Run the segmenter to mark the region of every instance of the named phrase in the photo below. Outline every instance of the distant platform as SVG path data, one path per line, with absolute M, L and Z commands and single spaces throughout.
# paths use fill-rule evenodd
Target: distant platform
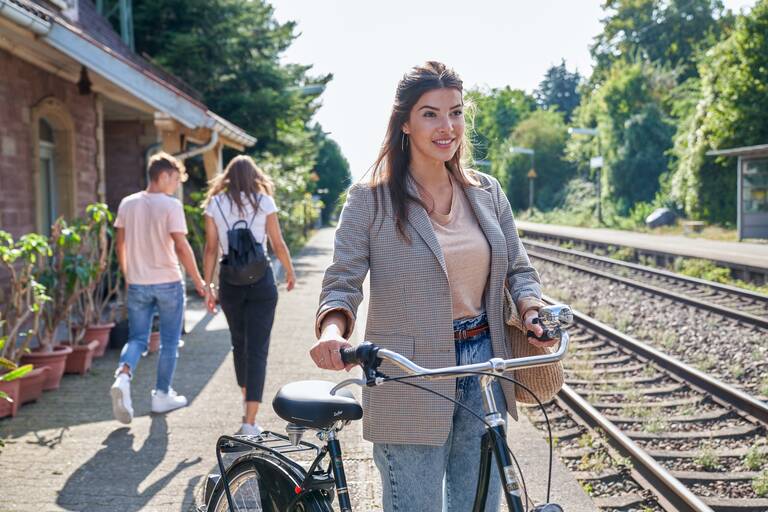
M 576 227 L 516 221 L 518 229 L 536 238 L 543 238 L 581 241 L 590 245 L 630 247 L 649 255 L 667 260 L 677 257 L 699 258 L 712 261 L 721 266 L 731 268 L 735 277 L 747 281 L 761 283 L 768 282 L 768 244 L 719 241 L 675 235 L 659 235 L 618 230 Z

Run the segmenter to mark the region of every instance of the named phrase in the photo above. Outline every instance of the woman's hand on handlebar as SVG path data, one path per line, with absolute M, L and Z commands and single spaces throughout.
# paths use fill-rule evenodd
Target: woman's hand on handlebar
M 324 329 L 319 339 L 310 350 L 310 356 L 317 367 L 329 370 L 339 370 L 346 369 L 348 372 L 355 365 L 345 365 L 342 361 L 340 353 L 341 348 L 353 346 L 348 341 L 341 336 L 341 333 L 336 325 L 328 324 Z
M 545 333 L 541 325 L 538 321 L 538 310 L 532 309 L 525 312 L 524 319 L 525 329 L 528 331 L 532 331 L 535 335 L 540 337 Z M 538 347 L 550 347 L 556 345 L 560 340 L 554 339 L 547 341 L 542 341 L 528 335 L 527 341 L 531 344 Z

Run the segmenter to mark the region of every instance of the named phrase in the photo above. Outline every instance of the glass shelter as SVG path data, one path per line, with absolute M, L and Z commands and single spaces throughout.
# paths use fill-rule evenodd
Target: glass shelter
M 712 156 L 729 156 L 737 157 L 737 222 L 739 239 L 750 238 L 759 238 L 768 239 L 768 144 L 762 145 L 711 151 L 706 154 Z

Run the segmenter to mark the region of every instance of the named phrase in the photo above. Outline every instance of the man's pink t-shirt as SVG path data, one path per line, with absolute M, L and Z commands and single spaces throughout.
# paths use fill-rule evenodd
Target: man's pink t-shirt
M 130 284 L 158 284 L 181 281 L 182 277 L 174 242 L 171 233 L 188 233 L 183 207 L 179 200 L 163 193 L 151 193 L 142 191 L 126 197 L 121 201 L 115 222 L 115 227 L 125 229 L 126 258 L 126 281 Z

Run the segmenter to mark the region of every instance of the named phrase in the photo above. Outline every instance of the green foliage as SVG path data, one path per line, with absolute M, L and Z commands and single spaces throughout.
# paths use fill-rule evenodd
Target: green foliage
M 332 207 L 340 191 L 347 187 L 349 171 L 338 146 L 330 141 L 318 126 L 311 128 L 309 122 L 321 104 L 316 100 L 332 75 L 312 76 L 309 65 L 281 64 L 280 57 L 298 35 L 295 22 L 280 23 L 275 20 L 273 7 L 263 0 L 135 0 L 134 8 L 135 41 L 138 52 L 151 56 L 152 61 L 186 82 L 211 109 L 257 137 L 257 144 L 251 151 L 258 164 L 268 166 L 270 174 L 276 182 L 276 199 L 280 208 L 280 217 L 285 239 L 295 249 L 305 237 L 308 224 L 315 217 L 315 207 L 306 196 L 318 188 L 329 189 L 323 200 Z M 199 260 L 203 244 L 202 213 L 196 205 L 200 198 L 190 194 L 191 204 L 185 210 L 191 229 L 192 245 Z M 323 183 L 311 181 L 313 167 Z M 197 188 L 205 187 L 200 177 Z
M 473 157 L 475 161 L 489 161 L 489 166 L 480 168 L 485 172 L 489 172 L 503 184 L 508 182 L 504 163 L 508 154 L 508 139 L 517 125 L 535 109 L 535 99 L 521 90 L 506 87 L 499 89 L 482 90 L 478 89 L 467 91 L 465 100 L 467 104 L 471 104 L 472 108 L 467 109 L 471 128 L 471 139 L 473 150 Z
M 569 72 L 566 67 L 564 58 L 559 65 L 550 67 L 545 74 L 545 76 L 535 93 L 536 100 L 539 106 L 545 110 L 557 110 L 562 112 L 566 121 L 570 121 L 573 112 L 580 102 L 580 93 L 577 91 L 581 81 L 581 77 L 578 72 Z
M 744 467 L 751 471 L 755 471 L 760 470 L 762 466 L 768 462 L 768 457 L 762 453 L 758 445 L 754 445 L 749 448 L 743 460 Z
M 721 0 L 671 0 L 667 2 L 656 0 L 605 0 L 604 8 L 609 14 L 603 21 L 604 25 L 602 33 L 597 36 L 591 50 L 596 63 L 592 78 L 593 82 L 600 81 L 609 74 L 609 70 L 617 61 L 637 58 L 679 69 L 680 75 L 683 80 L 696 74 L 695 59 L 700 50 L 716 43 L 724 29 L 729 26 L 732 17 L 725 15 Z
M 323 203 L 322 216 L 323 223 L 327 224 L 332 214 L 339 205 L 338 202 L 341 195 L 351 183 L 351 175 L 348 162 L 342 153 L 341 149 L 335 141 L 327 137 L 318 124 L 315 128 L 317 135 L 319 148 L 315 168 L 315 172 L 319 178 L 314 187 Z
M 669 163 L 666 154 L 671 147 L 674 128 L 655 103 L 648 103 L 638 113 L 630 117 L 624 124 L 623 137 L 624 141 L 617 151 L 616 159 L 605 178 L 609 185 L 608 192 L 617 205 L 620 214 L 625 216 L 636 203 L 653 200 L 659 190 L 659 177 L 667 170 Z
M 689 258 L 678 258 L 675 262 L 675 271 L 684 275 L 721 283 L 729 283 L 731 280 L 731 273 L 730 269 L 723 267 L 719 267 L 713 262 L 708 260 Z
M 137 0 L 133 2 L 136 51 L 151 56 L 152 60 L 194 88 L 211 109 L 257 137 L 256 151 L 280 154 L 291 150 L 310 137 L 305 125 L 319 106 L 314 100 L 320 91 L 308 93 L 300 88 L 306 84 L 325 84 L 331 79 L 331 75 L 317 76 L 307 75 L 311 66 L 294 64 L 280 65 L 280 56 L 297 36 L 295 22 L 277 23 L 273 7 L 263 0 Z
M 705 446 L 699 450 L 696 457 L 694 459 L 694 463 L 706 470 L 710 471 L 715 470 L 719 467 L 719 459 L 714 449 L 710 446 Z
M 519 123 L 513 132 L 507 144 L 501 145 L 502 153 L 500 159 L 495 162 L 504 168 L 503 175 L 508 176 L 507 191 L 509 200 L 514 209 L 523 209 L 528 207 L 528 182 L 527 173 L 531 168 L 530 155 L 511 153 L 509 147 L 516 146 L 528 148 L 535 150 L 535 169 L 538 176 L 535 180 L 535 206 L 546 211 L 554 206 L 564 183 L 568 182 L 575 174 L 575 166 L 563 158 L 564 151 L 568 136 L 562 113 L 554 111 L 536 110 Z
M 633 62 L 617 61 L 609 71 L 600 87 L 582 101 L 575 114 L 575 124 L 582 127 L 597 126 L 598 136 L 575 135 L 568 143 L 567 153 L 569 161 L 577 165 L 582 175 L 594 174 L 588 165 L 590 158 L 602 154 L 604 161 L 601 176 L 601 196 L 607 212 L 622 216 L 627 216 L 637 202 L 654 200 L 660 188 L 659 177 L 668 169 L 668 158 L 666 152 L 671 148 L 674 129 L 668 117 L 661 106 L 666 92 L 675 86 L 675 74 L 643 61 Z
M 757 3 L 749 14 L 737 17 L 735 29 L 727 38 L 709 50 L 699 64 L 700 84 L 690 84 L 697 90 L 695 108 L 681 108 L 682 113 L 687 113 L 687 117 L 682 118 L 675 140 L 674 152 L 677 160 L 673 170 L 671 192 L 691 218 L 730 224 L 736 221 L 736 172 L 734 159 L 708 157 L 704 154 L 709 150 L 763 144 L 768 138 L 768 104 L 765 100 L 768 90 L 768 3 L 764 0 Z
M 204 210 L 201 206 L 205 196 L 205 192 L 196 191 L 189 194 L 190 203 L 184 203 L 184 209 L 188 232 L 187 238 L 193 251 L 199 269 L 203 269 L 203 257 L 206 240 L 205 233 L 205 219 Z
M 594 183 L 583 178 L 577 177 L 567 182 L 565 186 L 554 200 L 557 207 L 548 212 L 536 211 L 530 214 L 526 212 L 519 214 L 518 218 L 532 221 L 556 224 L 582 226 L 593 226 L 596 222 L 595 214 L 596 202 L 596 189 Z
M 755 478 L 752 483 L 752 487 L 754 491 L 758 497 L 763 497 L 768 496 L 768 469 L 765 469 L 758 474 Z
M 6 363 L 1 365 L 7 369 L 13 369 L 27 348 L 31 339 L 38 332 L 41 313 L 45 304 L 49 299 L 45 286 L 38 282 L 36 274 L 40 264 L 52 253 L 45 237 L 34 233 L 24 235 L 15 242 L 9 233 L 0 230 L 0 265 L 8 274 L 8 292 L 7 297 L 0 306 L 0 360 Z

